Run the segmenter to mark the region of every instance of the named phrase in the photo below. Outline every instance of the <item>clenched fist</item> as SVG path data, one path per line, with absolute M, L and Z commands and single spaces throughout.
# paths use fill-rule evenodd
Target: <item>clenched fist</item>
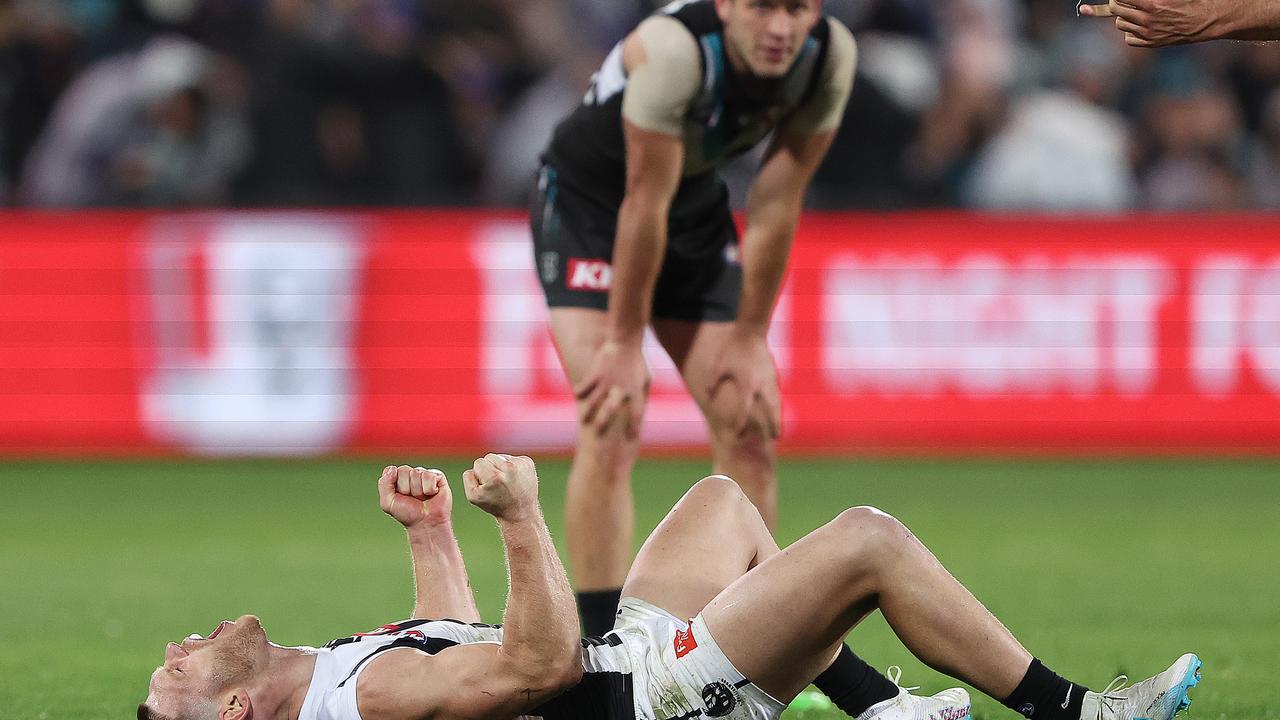
M 378 481 L 380 508 L 407 528 L 421 525 L 440 525 L 448 523 L 451 519 L 452 499 L 446 477 L 441 470 L 402 465 L 385 467 Z
M 463 473 L 465 494 L 472 504 L 499 519 L 516 520 L 538 511 L 538 482 L 534 462 L 528 456 L 514 456 L 490 453 L 475 461 L 472 468 Z

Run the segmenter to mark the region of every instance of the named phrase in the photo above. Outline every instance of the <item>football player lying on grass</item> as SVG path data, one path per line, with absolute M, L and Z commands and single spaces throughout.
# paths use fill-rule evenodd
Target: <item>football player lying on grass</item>
M 753 505 L 730 478 L 714 475 L 695 484 L 647 539 L 627 579 L 616 625 L 602 637 L 580 638 L 573 594 L 542 517 L 534 463 L 527 457 L 488 454 L 462 475 L 467 500 L 495 518 L 505 547 L 510 584 L 502 627 L 480 623 L 451 523 L 452 493 L 441 471 L 388 466 L 377 481 L 381 508 L 405 527 L 411 549 L 417 598 L 412 619 L 330 642 L 321 649 L 270 644 L 257 618 L 249 615 L 166 647 L 164 662 L 151 676 L 148 697 L 138 709 L 139 720 L 385 720 L 543 717 L 549 720 L 690 720 L 701 717 L 760 720 L 777 718 L 788 702 L 830 666 L 850 628 L 878 608 L 906 647 L 927 665 L 963 680 L 1034 720 L 1168 720 L 1189 704 L 1188 690 L 1199 681 L 1200 659 L 1186 653 L 1166 670 L 1132 686 L 1095 692 L 1055 674 L 1029 653 L 899 520 L 871 507 L 854 507 L 780 551 Z M 860 713 L 861 718 L 959 720 L 969 716 L 969 694 L 959 687 L 924 698 L 905 691 Z

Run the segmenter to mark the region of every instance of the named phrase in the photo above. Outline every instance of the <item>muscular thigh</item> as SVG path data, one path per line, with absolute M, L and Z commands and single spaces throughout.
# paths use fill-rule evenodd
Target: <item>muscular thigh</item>
M 702 616 L 719 646 L 736 668 L 773 696 L 784 700 L 794 696 L 828 666 L 837 643 L 876 606 L 871 576 L 858 572 L 850 558 L 866 557 L 875 549 L 865 543 L 870 534 L 841 532 L 838 519 L 807 535 L 733 583 L 707 604 Z
M 692 618 L 713 598 L 754 566 L 776 553 L 778 548 L 753 505 L 733 481 L 714 475 L 694 485 L 667 515 L 645 542 L 632 567 L 623 589 L 623 596 L 642 599 L 678 617 Z
M 679 370 L 690 393 L 714 429 L 716 418 L 732 417 L 736 407 L 734 400 L 728 394 L 718 395 L 713 406 L 708 391 L 715 380 L 716 363 L 719 359 L 719 353 L 733 329 L 733 324 L 729 322 L 689 321 L 664 318 L 655 318 L 652 323 L 655 334 Z
M 577 384 L 587 375 L 593 354 L 603 339 L 606 329 L 606 319 L 604 310 L 574 307 L 551 307 L 549 311 L 549 323 L 552 337 L 565 372 L 570 384 Z

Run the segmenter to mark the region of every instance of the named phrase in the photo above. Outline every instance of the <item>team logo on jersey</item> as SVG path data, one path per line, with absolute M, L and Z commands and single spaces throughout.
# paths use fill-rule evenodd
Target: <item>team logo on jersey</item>
M 725 681 L 715 681 L 704 686 L 701 693 L 702 699 L 707 711 L 707 715 L 711 717 L 720 717 L 730 714 L 737 705 L 736 690 Z
M 601 292 L 606 292 L 611 288 L 612 268 L 607 261 L 576 258 L 570 258 L 567 267 L 567 285 L 568 289 Z
M 682 658 L 689 652 L 697 648 L 697 642 L 693 635 L 691 627 L 677 631 L 674 640 L 674 647 L 676 658 Z
M 541 254 L 539 265 L 541 278 L 544 284 L 551 284 L 556 280 L 559 274 L 559 253 L 552 251 L 546 251 Z

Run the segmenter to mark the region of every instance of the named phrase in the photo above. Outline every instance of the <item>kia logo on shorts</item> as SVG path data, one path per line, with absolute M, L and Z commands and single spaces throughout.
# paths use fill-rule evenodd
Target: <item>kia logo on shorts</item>
M 575 290 L 583 290 L 601 292 L 607 292 L 611 286 L 612 274 L 612 268 L 608 262 L 601 260 L 591 260 L 576 258 L 570 258 L 568 262 L 567 275 L 567 288 Z

